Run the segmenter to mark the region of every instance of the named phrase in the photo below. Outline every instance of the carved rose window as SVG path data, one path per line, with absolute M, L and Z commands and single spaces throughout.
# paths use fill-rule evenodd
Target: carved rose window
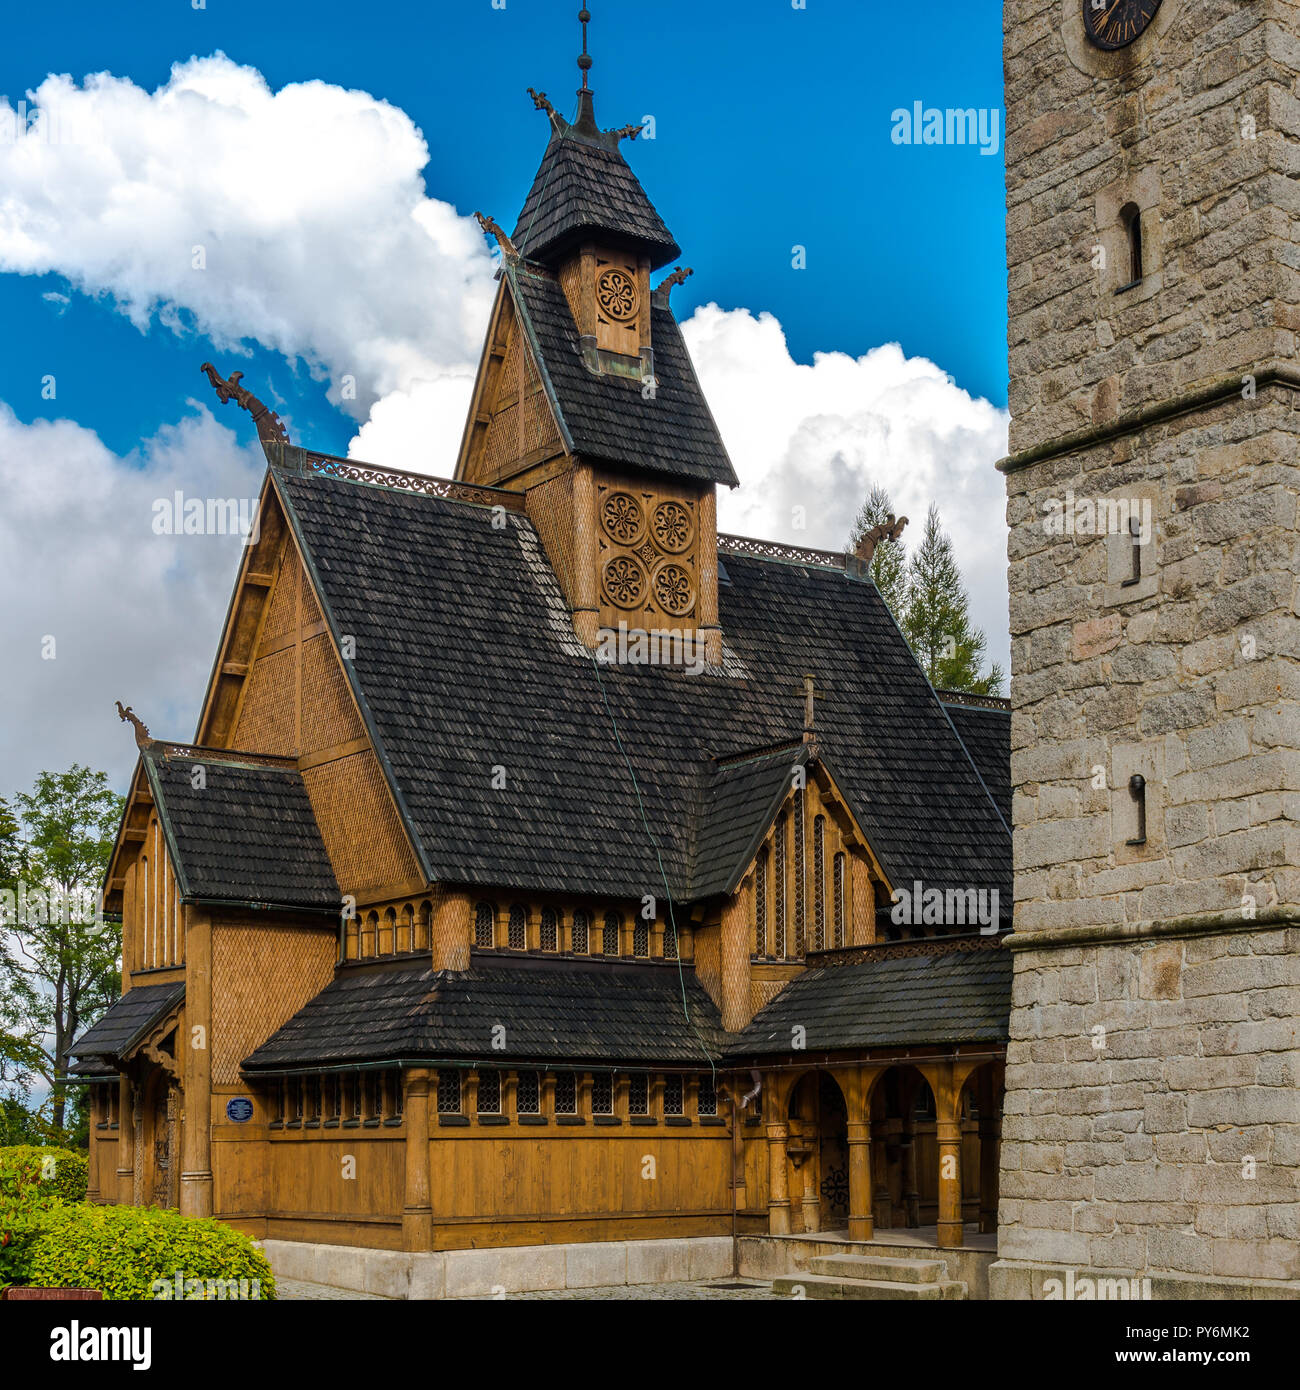
M 640 504 L 629 493 L 615 492 L 605 498 L 601 511 L 602 526 L 611 538 L 622 544 L 631 544 L 637 540 L 643 530 L 644 518 Z
M 597 301 L 603 313 L 617 322 L 626 322 L 635 318 L 639 308 L 639 293 L 634 279 L 621 269 L 609 267 L 599 273 L 597 280 Z
M 693 603 L 693 590 L 690 577 L 686 570 L 676 564 L 666 564 L 656 574 L 654 581 L 655 598 L 664 611 L 672 615 L 683 615 L 690 611 Z
M 671 553 L 680 553 L 686 549 L 691 539 L 691 517 L 685 506 L 675 501 L 664 501 L 656 507 L 653 514 L 652 531 L 655 539 L 661 548 Z
M 617 556 L 606 564 L 603 573 L 603 586 L 606 595 L 612 603 L 623 608 L 631 608 L 643 597 L 646 587 L 644 571 L 636 560 L 628 556 Z

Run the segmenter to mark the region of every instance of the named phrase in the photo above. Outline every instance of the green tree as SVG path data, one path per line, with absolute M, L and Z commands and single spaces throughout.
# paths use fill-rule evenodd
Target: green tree
M 897 621 L 901 622 L 907 606 L 907 568 L 905 546 L 901 540 L 877 544 L 868 571 Z M 848 547 L 853 552 L 865 534 L 894 515 L 894 508 L 888 492 L 878 484 L 873 485 L 852 526 Z
M 120 932 L 98 914 L 99 892 L 122 812 L 123 799 L 109 788 L 106 775 L 75 764 L 66 773 L 40 773 L 31 792 L 16 794 L 12 809 L 6 807 L 8 833 L 0 822 L 0 979 L 0 1079 L 25 1094 L 34 1082 L 43 1081 L 50 1092 L 50 1119 L 56 1131 L 65 1132 L 69 1100 L 66 1082 L 71 1042 L 120 994 Z
M 1000 664 L 993 663 L 985 674 L 980 674 L 988 646 L 984 633 L 970 623 L 969 599 L 950 540 L 942 528 L 937 504 L 930 504 L 923 534 L 908 566 L 906 607 L 901 627 L 933 687 L 987 695 L 1000 693 L 1005 676 Z

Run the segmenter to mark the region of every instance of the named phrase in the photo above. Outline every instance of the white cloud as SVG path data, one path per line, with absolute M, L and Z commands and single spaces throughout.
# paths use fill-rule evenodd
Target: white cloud
M 191 738 L 241 555 L 239 536 L 166 536 L 153 533 L 154 503 L 180 490 L 188 497 L 257 498 L 265 465 L 259 446 L 240 440 L 198 403 L 177 424 L 165 426 L 128 457 L 116 457 L 91 430 L 66 419 L 23 424 L 0 402 L 0 546 L 11 585 L 10 600 L 0 606 L 0 642 L 6 678 L 0 682 L 0 795 L 29 786 L 41 769 L 62 770 L 76 760 L 107 771 L 115 785 L 123 786 L 136 757 L 130 728 L 118 722 L 113 701 L 131 704 L 158 737 Z M 46 659 L 47 638 L 54 638 L 53 659 Z
M 898 344 L 885 344 L 856 359 L 841 353 L 817 353 L 811 365 L 792 360 L 780 323 L 770 314 L 740 309 L 725 311 L 713 303 L 701 307 L 682 326 L 696 369 L 742 485 L 734 492 L 719 490 L 719 526 L 724 530 L 834 550 L 843 548 L 853 519 L 874 482 L 889 490 L 898 513 L 911 519 L 903 541 L 918 538 L 929 503 L 936 500 L 970 591 L 973 619 L 988 635 L 990 657 L 1008 666 L 1004 480 L 993 465 L 1006 451 L 1008 414 L 960 389 L 934 362 L 904 356 Z
M 493 290 L 493 261 L 476 224 L 447 203 L 426 197 L 420 173 L 429 156 L 423 137 L 404 112 L 369 95 L 316 81 L 291 84 L 273 94 L 261 74 L 217 54 L 175 65 L 168 81 L 152 93 L 111 74 L 91 75 L 80 87 L 67 76 L 47 76 L 26 103 L 46 116 L 14 139 L 15 108 L 0 102 L 0 230 L 0 271 L 59 274 L 87 294 L 107 296 L 142 330 L 156 319 L 180 332 L 191 326 L 228 352 L 250 338 L 290 358 L 300 357 L 330 384 L 330 398 L 363 421 L 376 401 L 393 393 L 421 394 L 449 380 L 468 404 L 467 378 L 477 361 Z M 355 379 L 355 399 L 346 398 L 343 378 Z M 445 472 L 452 463 L 440 456 L 430 461 Z

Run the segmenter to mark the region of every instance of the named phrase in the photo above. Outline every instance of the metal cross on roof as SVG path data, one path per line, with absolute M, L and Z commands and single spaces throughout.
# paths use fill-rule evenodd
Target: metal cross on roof
M 812 673 L 806 673 L 803 678 L 804 720 L 804 742 L 815 742 L 815 699 L 823 696 L 824 692 L 816 688 L 815 677 Z

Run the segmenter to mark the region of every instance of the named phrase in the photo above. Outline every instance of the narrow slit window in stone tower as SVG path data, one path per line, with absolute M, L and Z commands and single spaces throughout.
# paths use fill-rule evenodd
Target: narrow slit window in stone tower
M 1128 203 L 1120 210 L 1120 222 L 1125 234 L 1125 248 L 1128 259 L 1128 274 L 1126 280 L 1119 286 L 1120 290 L 1130 289 L 1143 279 L 1142 260 L 1142 235 L 1140 210 L 1135 203 Z
M 1135 836 L 1126 842 L 1131 846 L 1145 845 L 1147 839 L 1146 788 L 1145 778 L 1141 774 L 1135 773 L 1129 779 L 1129 789 L 1136 806 L 1137 823 Z
M 1130 575 L 1121 582 L 1121 587 L 1128 587 L 1139 583 L 1142 578 L 1142 551 L 1141 528 L 1139 517 L 1129 516 L 1129 529 L 1132 542 L 1131 550 L 1132 560 L 1132 570 Z

